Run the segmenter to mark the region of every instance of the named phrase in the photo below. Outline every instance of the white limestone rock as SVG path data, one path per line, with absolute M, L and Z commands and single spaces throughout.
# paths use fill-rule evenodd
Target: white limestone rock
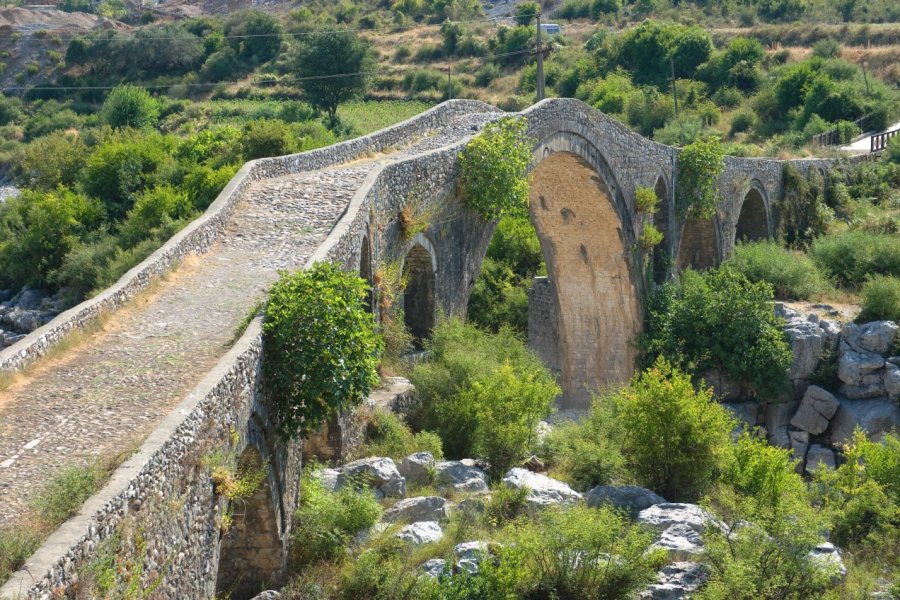
M 825 542 L 818 545 L 811 551 L 810 555 L 822 568 L 827 570 L 832 576 L 833 583 L 839 583 L 846 576 L 847 570 L 844 564 L 839 550 L 831 542 Z
M 790 379 L 795 380 L 809 379 L 817 367 L 825 345 L 825 335 L 819 325 L 799 316 L 788 317 L 784 330 L 791 346 L 793 359 L 790 371 Z
M 384 512 L 382 519 L 387 522 L 406 522 L 410 523 L 424 521 L 445 521 L 449 518 L 448 503 L 444 498 L 436 496 L 421 496 L 419 497 L 407 498 L 400 500 L 390 508 Z
M 887 362 L 885 365 L 885 370 L 883 384 L 885 392 L 892 401 L 896 401 L 900 400 L 900 367 L 893 363 Z
M 435 558 L 427 561 L 420 566 L 420 568 L 424 573 L 425 575 L 436 578 L 443 574 L 446 567 L 447 561 L 443 559 Z
M 641 600 L 686 600 L 705 583 L 708 577 L 708 573 L 704 566 L 695 562 L 683 561 L 669 564 L 662 568 L 657 574 L 657 582 L 644 591 L 639 596 Z
M 703 532 L 708 525 L 721 527 L 710 514 L 697 505 L 685 503 L 661 503 L 640 511 L 638 521 L 660 530 L 664 530 L 674 524 L 686 524 L 699 533 Z
M 827 428 L 831 419 L 839 407 L 839 402 L 830 392 L 818 386 L 811 385 L 806 390 L 797 412 L 789 423 L 795 427 L 816 435 L 823 433 Z
M 898 330 L 898 325 L 891 321 L 875 321 L 859 325 L 855 324 L 846 324 L 841 333 L 842 337 L 850 347 L 859 352 L 869 352 L 881 354 L 887 353 L 891 348 Z
M 319 479 L 325 489 L 332 492 L 336 491 L 339 487 L 338 480 L 341 472 L 337 469 L 325 468 L 318 472 Z
M 900 406 L 886 397 L 866 400 L 841 400 L 839 408 L 832 420 L 830 432 L 830 441 L 834 444 L 841 443 L 849 440 L 856 426 L 860 427 L 871 437 L 877 438 L 884 433 L 892 430 L 900 421 Z
M 386 457 L 369 457 L 346 464 L 339 470 L 338 487 L 342 487 L 351 481 L 365 480 L 371 487 L 387 497 L 403 497 L 405 493 L 405 480 L 400 474 L 393 460 Z
M 407 525 L 397 532 L 396 537 L 401 540 L 409 544 L 417 546 L 436 542 L 441 540 L 443 536 L 443 532 L 439 524 L 435 521 L 425 521 L 421 522 L 417 522 Z
M 464 571 L 470 574 L 478 574 L 480 561 L 488 550 L 488 544 L 483 541 L 473 541 L 457 544 L 453 550 L 457 559 L 457 567 L 461 572 Z
M 673 523 L 664 530 L 653 546 L 668 551 L 670 558 L 681 561 L 694 560 L 700 558 L 705 550 L 700 533 L 690 525 L 686 523 Z
M 806 459 L 806 469 L 807 473 L 812 474 L 822 466 L 832 469 L 835 469 L 835 455 L 832 450 L 819 444 L 812 444 L 809 448 Z
M 650 490 L 635 485 L 625 485 L 623 486 L 598 486 L 590 490 L 586 496 L 586 502 L 589 507 L 599 507 L 607 503 L 615 508 L 627 511 L 635 517 L 639 512 L 656 504 L 664 504 L 666 500 Z
M 436 481 L 439 487 L 450 487 L 459 492 L 486 492 L 488 488 L 486 473 L 476 466 L 466 464 L 462 461 L 443 461 L 435 463 Z
M 400 475 L 404 477 L 409 485 L 428 485 L 430 476 L 429 471 L 434 468 L 435 461 L 433 455 L 429 452 L 419 452 L 410 455 L 402 459 L 398 468 Z
M 838 364 L 838 378 L 848 386 L 862 386 L 864 377 L 884 367 L 885 359 L 879 354 L 871 352 L 859 352 L 849 349 L 848 344 L 842 343 L 840 356 Z
M 508 471 L 502 481 L 505 486 L 514 489 L 528 488 L 529 492 L 526 498 L 526 510 L 531 513 L 552 505 L 565 504 L 573 504 L 579 502 L 583 499 L 581 494 L 573 490 L 565 483 L 540 474 L 516 467 Z

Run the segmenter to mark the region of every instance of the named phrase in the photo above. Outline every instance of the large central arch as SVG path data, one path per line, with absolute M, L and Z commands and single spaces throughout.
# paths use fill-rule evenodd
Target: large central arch
M 530 214 L 540 239 L 558 315 L 559 364 L 563 396 L 561 409 L 585 409 L 589 407 L 592 393 L 607 384 L 624 382 L 633 374 L 635 354 L 632 340 L 641 329 L 639 290 L 629 259 L 627 237 L 611 190 L 603 176 L 582 157 L 569 151 L 558 151 L 544 158 L 534 170 L 530 191 Z

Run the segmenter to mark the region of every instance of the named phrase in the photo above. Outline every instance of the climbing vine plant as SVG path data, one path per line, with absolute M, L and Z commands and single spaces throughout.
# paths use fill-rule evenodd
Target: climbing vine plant
M 526 133 L 526 122 L 524 118 L 505 117 L 487 125 L 482 133 L 471 140 L 459 155 L 460 185 L 466 204 L 488 220 L 497 219 L 505 215 L 527 215 L 529 180 L 527 170 L 532 151 L 532 144 Z
M 318 263 L 310 269 L 290 274 L 284 272 L 271 290 L 263 324 L 266 352 L 263 368 L 267 396 L 272 404 L 279 434 L 285 438 L 301 437 L 321 426 L 329 416 L 359 404 L 378 380 L 377 368 L 383 345 L 382 337 L 376 332 L 373 316 L 363 308 L 369 287 L 363 279 L 343 272 L 336 263 Z
M 678 180 L 676 193 L 677 207 L 681 217 L 687 216 L 696 219 L 709 219 L 714 215 L 718 201 L 717 180 L 724 171 L 724 150 L 717 139 L 712 138 L 707 140 L 698 140 L 684 147 L 678 155 Z

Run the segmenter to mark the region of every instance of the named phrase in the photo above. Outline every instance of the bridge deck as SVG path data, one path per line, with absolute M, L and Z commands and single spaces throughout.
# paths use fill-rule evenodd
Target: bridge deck
M 112 456 L 139 444 L 223 355 L 239 324 L 277 277 L 277 270 L 301 267 L 327 235 L 367 175 L 389 156 L 381 156 L 353 162 L 332 168 L 256 182 L 247 200 L 238 206 L 219 242 L 207 253 L 189 261 L 113 317 L 81 343 L 57 358 L 43 360 L 24 378 L 13 381 L 0 395 L 0 526 L 11 522 L 25 507 L 28 497 L 44 483 L 46 477 L 65 465 L 82 464 Z M 456 143 L 495 115 L 467 115 L 429 136 L 414 140 L 389 158 L 397 158 Z

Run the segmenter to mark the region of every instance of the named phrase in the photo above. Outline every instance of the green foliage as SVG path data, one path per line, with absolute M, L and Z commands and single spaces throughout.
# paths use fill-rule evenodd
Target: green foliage
M 629 523 L 627 518 L 605 507 L 597 509 L 578 506 L 570 508 L 552 508 L 543 512 L 533 521 L 521 520 L 511 523 L 506 530 L 505 543 L 498 551 L 501 570 L 512 569 L 516 576 L 506 578 L 514 582 L 514 593 L 498 597 L 606 599 L 628 599 L 654 579 L 656 570 L 667 562 L 664 550 L 651 550 L 652 535 Z
M 105 101 L 99 115 L 101 121 L 115 128 L 123 128 L 128 127 L 138 129 L 155 126 L 159 113 L 159 105 L 144 88 L 129 84 L 125 84 L 116 87 L 110 92 Z
M 432 432 L 422 431 L 414 434 L 411 430 L 397 415 L 390 411 L 382 408 L 375 408 L 368 420 L 365 432 L 365 445 L 358 455 L 363 456 L 385 456 L 393 458 L 397 461 L 413 453 L 426 451 L 431 453 L 437 460 L 443 460 L 443 450 L 440 438 Z
M 825 203 L 825 188 L 821 177 L 816 169 L 811 169 L 808 178 L 804 178 L 796 168 L 788 162 L 784 164 L 784 190 L 777 230 L 780 237 L 790 246 L 803 248 L 807 246 L 817 237 L 825 232 L 828 224 L 833 218 L 833 212 Z
M 662 242 L 664 238 L 664 234 L 653 225 L 649 223 L 645 223 L 643 226 L 641 235 L 639 242 L 641 249 L 647 252 L 651 250 Z
M 695 391 L 690 376 L 673 367 L 663 358 L 659 358 L 651 368 L 636 376 L 629 386 L 611 398 L 611 413 L 621 430 L 622 454 L 629 470 L 640 484 L 655 491 L 671 501 L 696 499 L 713 483 L 727 462 L 731 431 L 734 423 L 727 410 L 715 401 L 709 388 Z
M 438 324 L 426 346 L 430 354 L 430 360 L 415 366 L 410 377 L 419 395 L 420 405 L 410 419 L 415 428 L 436 431 L 442 439 L 445 452 L 451 458 L 479 456 L 506 462 L 511 457 L 523 453 L 538 420 L 545 415 L 558 390 L 551 375 L 527 349 L 524 343 L 509 329 L 503 328 L 496 334 L 491 334 L 453 318 Z
M 102 211 L 97 203 L 64 188 L 51 192 L 23 192 L 20 196 L 8 199 L 0 208 L 0 278 L 5 286 L 18 287 L 26 284 L 41 287 L 48 283 L 51 273 L 61 265 L 66 254 L 78 245 L 79 238 L 85 234 L 86 229 L 99 220 Z
M 554 400 L 560 392 L 559 387 L 545 370 L 519 371 L 509 364 L 504 364 L 496 370 L 487 375 L 472 382 L 471 386 L 447 402 L 438 405 L 437 410 L 443 421 L 471 419 L 477 424 L 471 434 L 473 455 L 487 461 L 489 474 L 495 479 L 499 479 L 513 466 L 523 459 L 530 444 L 538 421 L 550 411 Z
M 900 277 L 874 275 L 864 283 L 861 291 L 862 301 L 862 309 L 858 317 L 859 321 L 890 320 L 900 323 Z
M 528 2 L 524 2 L 517 5 L 514 12 L 514 17 L 517 24 L 521 26 L 530 26 L 536 16 L 540 11 L 540 6 L 535 2 L 532 1 Z
M 787 374 L 792 358 L 779 320 L 774 314 L 769 303 L 773 296 L 772 288 L 765 282 L 752 283 L 734 269 L 727 266 L 701 274 L 689 270 L 684 272 L 678 282 L 665 284 L 652 296 L 647 327 L 640 343 L 644 353 L 644 360 L 647 365 L 658 356 L 664 356 L 676 366 L 697 375 L 713 370 L 723 374 L 733 381 L 751 384 L 753 390 L 762 398 L 776 399 L 787 384 Z
M 335 122 L 337 109 L 339 105 L 360 95 L 366 90 L 374 64 L 370 43 L 364 38 L 352 31 L 330 31 L 312 34 L 303 38 L 288 61 L 289 67 L 296 77 L 302 79 L 300 86 L 307 101 L 316 108 L 326 112 L 331 122 Z M 349 73 L 357 74 L 352 76 L 343 76 Z
M 322 483 L 320 473 L 314 468 L 306 468 L 302 477 L 300 505 L 295 514 L 295 528 L 291 542 L 291 561 L 298 566 L 309 565 L 321 560 L 331 560 L 341 557 L 346 551 L 346 547 L 353 535 L 373 525 L 381 515 L 381 509 L 371 490 L 366 486 L 346 485 L 336 492 L 329 492 Z
M 642 213 L 653 214 L 657 212 L 660 200 L 657 196 L 653 188 L 649 187 L 638 187 L 635 192 L 635 211 Z
M 841 286 L 858 290 L 868 278 L 875 275 L 900 277 L 900 237 L 888 234 L 873 234 L 862 231 L 849 231 L 821 237 L 813 242 L 810 252 L 815 263 Z
M 152 238 L 160 228 L 165 228 L 175 221 L 189 217 L 193 214 L 194 209 L 185 192 L 176 190 L 170 186 L 157 186 L 138 195 L 136 202 L 122 223 L 119 230 L 120 242 L 123 248 L 129 248 L 148 238 Z
M 318 263 L 308 270 L 289 274 L 284 272 L 271 290 L 263 326 L 267 355 L 263 368 L 268 397 L 273 404 L 279 434 L 285 438 L 302 437 L 305 433 L 317 429 L 331 414 L 358 405 L 378 379 L 376 369 L 384 343 L 376 333 L 372 315 L 364 309 L 363 303 L 368 293 L 365 280 L 345 273 L 334 263 Z
M 235 51 L 240 62 L 251 66 L 261 64 L 274 59 L 279 53 L 282 42 L 281 36 L 283 29 L 278 19 L 274 16 L 258 10 L 246 10 L 231 14 L 224 24 L 223 31 L 224 37 L 231 48 Z
M 155 134 L 142 135 L 133 132 L 110 138 L 99 146 L 88 158 L 81 175 L 82 186 L 88 195 L 101 199 L 111 220 L 120 220 L 131 208 L 138 194 L 164 181 L 174 167 L 174 140 Z
M 524 119 L 505 117 L 487 125 L 481 133 L 470 141 L 459 155 L 460 183 L 466 204 L 477 212 L 485 219 L 495 219 L 507 215 L 524 215 L 528 205 L 528 184 L 527 169 L 531 156 L 531 144 L 526 134 L 526 123 Z
M 664 86 L 670 75 L 670 58 L 674 63 L 677 78 L 691 78 L 699 66 L 707 61 L 712 51 L 712 40 L 702 28 L 647 20 L 623 34 L 618 53 L 618 62 L 633 73 L 636 82 Z
M 203 211 L 213 202 L 221 191 L 235 175 L 238 169 L 238 165 L 226 165 L 217 169 L 204 165 L 198 165 L 185 174 L 182 184 L 182 189 L 197 210 Z
M 484 518 L 494 527 L 501 526 L 525 514 L 527 505 L 526 501 L 530 491 L 527 487 L 513 488 L 501 483 L 493 488 L 488 502 L 484 506 Z
M 34 140 L 24 148 L 14 167 L 17 182 L 24 186 L 44 191 L 50 191 L 61 185 L 68 187 L 74 186 L 88 151 L 80 136 L 56 131 Z
M 291 137 L 288 130 L 283 122 L 275 120 L 261 120 L 246 124 L 244 128 L 241 143 L 243 157 L 248 160 L 290 154 L 296 151 L 296 142 Z
M 772 286 L 775 298 L 782 300 L 807 300 L 829 290 L 830 285 L 810 258 L 804 253 L 785 249 L 780 243 L 767 241 L 740 243 L 735 248 L 734 255 L 729 263 L 734 269 L 752 282 L 765 282 Z
M 24 565 L 26 560 L 37 550 L 42 541 L 42 536 L 29 525 L 12 526 L 0 528 L 0 582 L 6 581 L 13 573 Z
M 84 467 L 69 467 L 65 468 L 50 479 L 43 488 L 33 499 L 31 503 L 43 520 L 53 523 L 61 523 L 73 515 L 89 497 L 98 490 L 104 474 L 94 465 Z
M 709 219 L 714 215 L 718 201 L 717 179 L 724 171 L 724 150 L 716 138 L 707 140 L 698 140 L 682 148 L 678 155 L 678 174 L 676 197 L 679 213 L 697 219 Z

